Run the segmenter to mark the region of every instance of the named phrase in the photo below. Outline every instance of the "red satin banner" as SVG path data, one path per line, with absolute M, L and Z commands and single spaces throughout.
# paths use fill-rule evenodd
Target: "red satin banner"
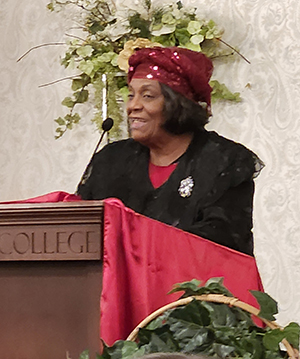
M 189 281 L 195 278 L 204 282 L 213 277 L 223 277 L 225 286 L 239 299 L 257 307 L 257 303 L 254 297 L 250 294 L 249 290 L 263 290 L 255 259 L 252 257 L 141 215 L 126 207 L 118 199 L 105 199 L 104 204 L 104 235 L 103 258 L 103 276 L 102 291 L 100 303 L 101 315 L 101 337 L 109 346 L 119 339 L 125 339 L 138 323 L 158 308 L 179 298 L 181 294 L 177 293 L 171 295 L 167 294 L 175 283 Z M 80 201 L 80 197 L 73 194 L 57 191 L 33 198 L 1 203 L 35 203 Z
M 225 286 L 239 299 L 257 307 L 257 302 L 248 290 L 263 290 L 261 281 L 254 258 L 236 251 L 138 214 L 124 206 L 118 199 L 106 199 L 105 205 L 104 249 L 103 268 L 103 286 L 101 300 L 101 336 L 108 345 L 112 345 L 117 339 L 125 339 L 135 327 L 141 321 L 156 309 L 179 298 L 181 293 L 167 294 L 175 283 L 189 281 L 194 278 L 205 281 L 212 277 L 223 277 Z
M 74 194 L 70 194 L 66 192 L 60 191 L 54 191 L 56 192 L 51 192 L 43 195 L 27 199 L 11 201 L 1 202 L 1 204 L 8 204 L 27 203 L 46 203 L 65 202 L 80 201 L 81 197 Z

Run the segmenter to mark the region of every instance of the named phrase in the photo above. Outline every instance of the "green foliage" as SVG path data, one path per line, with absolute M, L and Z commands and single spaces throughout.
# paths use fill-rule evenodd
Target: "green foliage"
M 88 350 L 84 350 L 86 351 L 82 352 L 79 358 L 80 359 L 89 359 L 89 351 Z
M 230 297 L 234 296 L 223 286 L 223 278 L 211 278 L 206 282 L 204 286 L 199 286 L 201 282 L 195 279 L 192 280 L 188 282 L 186 282 L 175 284 L 171 291 L 168 293 L 174 293 L 180 291 L 184 291 L 184 293 L 181 298 L 183 298 L 194 295 L 211 294 L 223 294 L 228 296 Z
M 85 31 L 81 41 L 79 38 L 68 40 L 68 48 L 60 64 L 69 69 L 77 68 L 81 74 L 72 80 L 72 95 L 65 98 L 62 103 L 68 108 L 68 114 L 55 120 L 58 125 L 56 138 L 62 136 L 65 131 L 80 121 L 80 117 L 76 112 L 78 105 L 85 104 L 90 97 L 90 92 L 99 91 L 99 81 L 103 74 L 108 75 L 107 88 L 109 93 L 107 99 L 108 116 L 114 118 L 114 136 L 120 136 L 120 129 L 123 118 L 122 110 L 119 105 L 120 91 L 124 93 L 124 81 L 120 81 L 120 74 L 125 79 L 125 74 L 118 65 L 118 58 L 128 41 L 134 41 L 138 39 L 146 39 L 152 42 L 157 42 L 164 46 L 179 46 L 205 53 L 208 57 L 215 58 L 231 55 L 226 48 L 220 46 L 220 40 L 222 33 L 213 20 L 201 19 L 197 16 L 195 8 L 186 8 L 180 1 L 161 6 L 154 6 L 151 0 L 143 0 L 127 8 L 122 5 L 116 6 L 113 0 L 106 1 L 102 0 L 51 0 L 47 7 L 51 11 L 68 11 L 72 6 L 81 9 L 80 25 Z M 240 101 L 239 94 L 230 92 L 225 85 L 213 80 L 211 84 L 213 88 L 212 101 L 220 100 Z M 98 128 L 103 116 L 98 94 L 92 101 L 97 110 L 96 114 L 93 120 Z
M 143 355 L 145 353 L 143 348 L 139 348 L 138 344 L 134 342 L 128 341 L 124 341 L 120 340 L 115 342 L 112 347 L 105 347 L 103 354 L 98 358 L 105 359 L 132 359 L 139 356 Z
M 282 330 L 278 329 L 275 329 L 271 331 L 269 331 L 264 335 L 263 342 L 266 348 L 267 348 L 274 351 L 278 347 L 278 343 L 285 339 L 294 347 L 297 348 L 299 347 L 299 324 L 295 323 L 296 322 L 292 322 Z
M 259 315 L 264 318 L 271 321 L 275 320 L 274 314 L 275 316 L 278 312 L 278 307 L 276 301 L 272 298 L 266 293 L 261 292 L 252 290 L 251 292 L 252 294 L 256 299 L 259 304 L 260 308 L 260 312 Z
M 240 94 L 236 92 L 237 93 L 231 93 L 225 85 L 220 83 L 216 80 L 209 81 L 212 88 L 212 92 L 211 95 L 212 103 L 214 103 L 219 100 L 226 100 L 235 102 L 239 102 L 241 101 Z
M 210 357 L 256 359 L 278 359 L 283 357 L 278 345 L 284 338 L 297 349 L 299 345 L 299 324 L 291 323 L 283 329 L 267 329 L 256 326 L 253 322 L 249 313 L 239 308 L 220 303 L 193 300 L 187 304 L 167 311 L 150 322 L 146 327 L 139 330 L 137 343 L 124 340 L 116 341 L 112 347 L 105 346 L 102 354 L 97 359 L 133 359 L 145 354 L 155 352 L 181 352 L 195 354 L 203 354 Z M 192 295 L 211 294 L 221 294 L 232 296 L 230 292 L 224 287 L 222 278 L 212 278 L 200 287 L 200 281 L 194 279 L 188 282 L 176 284 L 170 293 L 184 291 L 183 297 Z M 261 313 L 265 313 L 269 317 L 275 314 L 275 301 L 268 294 L 254 291 L 253 293 L 261 305 Z M 80 359 L 87 359 L 83 355 Z

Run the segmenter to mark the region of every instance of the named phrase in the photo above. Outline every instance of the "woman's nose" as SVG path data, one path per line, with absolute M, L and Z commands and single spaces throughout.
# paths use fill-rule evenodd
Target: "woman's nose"
M 127 111 L 129 111 L 138 110 L 142 108 L 142 102 L 139 96 L 133 96 L 128 100 L 127 105 Z

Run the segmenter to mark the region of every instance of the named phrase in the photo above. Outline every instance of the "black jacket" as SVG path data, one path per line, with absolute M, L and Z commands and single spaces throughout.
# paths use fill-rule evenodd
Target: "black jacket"
M 184 155 L 180 157 L 177 167 L 168 180 L 161 187 L 154 189 L 148 176 L 149 154 L 149 149 L 131 139 L 115 142 L 106 146 L 96 154 L 91 164 L 91 173 L 84 184 L 79 187 L 78 192 L 83 199 L 102 199 L 112 197 L 120 199 L 126 206 L 144 215 L 245 253 L 253 255 L 252 224 L 252 207 L 254 188 L 253 177 L 261 163 L 256 155 L 243 146 L 220 136 L 214 132 L 204 131 L 195 135 L 192 142 Z M 181 181 L 188 178 L 189 183 L 194 183 L 189 197 L 184 197 L 179 192 Z

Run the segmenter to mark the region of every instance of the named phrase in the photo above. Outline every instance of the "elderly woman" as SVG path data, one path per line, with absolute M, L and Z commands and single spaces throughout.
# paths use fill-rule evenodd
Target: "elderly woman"
M 79 193 L 83 199 L 102 199 L 110 197 L 118 198 L 128 207 L 144 215 L 245 253 L 253 255 L 252 226 L 252 207 L 254 188 L 253 178 L 259 168 L 260 162 L 256 155 L 241 145 L 220 136 L 216 133 L 206 131 L 204 127 L 208 121 L 211 89 L 208 83 L 213 69 L 211 61 L 201 53 L 181 48 L 166 48 L 156 47 L 137 50 L 130 58 L 128 75 L 129 95 L 127 111 L 131 134 L 130 139 L 109 144 L 93 157 L 91 175 L 79 189 Z

